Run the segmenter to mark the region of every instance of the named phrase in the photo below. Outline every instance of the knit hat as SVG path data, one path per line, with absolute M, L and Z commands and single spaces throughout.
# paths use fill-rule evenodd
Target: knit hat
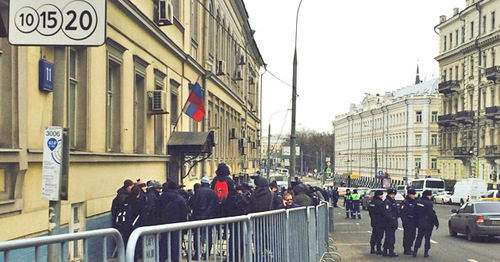
M 219 176 L 226 176 L 230 174 L 228 166 L 224 163 L 220 163 L 219 162 L 218 167 L 216 171 L 216 175 Z
M 383 191 L 381 190 L 376 190 L 374 194 L 376 196 L 383 195 Z
M 357 189 L 355 189 L 354 188 L 353 193 L 357 193 Z
M 209 184 L 210 182 L 209 178 L 207 176 L 203 176 L 201 180 L 202 185 L 204 183 L 205 184 Z
M 173 180 L 172 182 L 171 180 L 167 182 L 167 189 L 177 189 L 177 185 Z
M 149 184 L 151 188 L 160 189 L 162 188 L 162 186 L 159 182 L 155 180 L 151 180 Z
M 428 190 L 424 190 L 426 191 L 423 191 L 422 195 L 423 197 L 430 196 L 432 195 L 432 191 Z
M 277 182 L 275 181 L 271 181 L 273 182 L 269 183 L 269 187 L 272 188 L 277 188 Z
M 411 194 L 415 195 L 416 194 L 416 190 L 412 188 L 411 188 L 407 190 L 407 194 L 410 195 Z
M 126 188 L 134 184 L 134 182 L 132 180 L 128 179 L 124 181 L 123 187 Z

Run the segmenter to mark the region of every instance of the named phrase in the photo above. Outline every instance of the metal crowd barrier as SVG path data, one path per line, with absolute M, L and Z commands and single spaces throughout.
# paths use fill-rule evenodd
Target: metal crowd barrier
M 155 261 L 192 261 L 194 257 L 201 261 L 254 261 L 258 262 L 307 261 L 320 261 L 328 246 L 329 216 L 328 206 L 326 202 L 314 207 L 302 207 L 269 211 L 241 216 L 141 227 L 134 230 L 130 236 L 126 248 L 119 232 L 115 229 L 105 229 L 66 234 L 0 242 L 0 252 L 3 252 L 3 261 L 16 261 L 16 258 L 11 258 L 14 251 L 25 248 L 34 248 L 35 254 L 34 261 L 43 261 L 45 255 L 41 248 L 50 244 L 59 244 L 59 255 L 60 261 L 65 261 L 64 255 L 68 252 L 67 247 L 71 241 L 84 241 L 84 261 L 89 261 L 88 238 L 103 238 L 102 249 L 102 261 L 108 261 L 107 236 L 113 237 L 116 244 L 117 261 L 135 262 L 141 257 L 142 262 Z
M 34 261 L 45 261 L 42 248 L 51 244 L 57 244 L 61 247 L 58 248 L 59 254 L 58 256 L 62 262 L 68 260 L 64 258 L 64 254 L 67 254 L 66 244 L 72 241 L 76 241 L 83 240 L 85 248 L 84 257 L 84 261 L 89 261 L 88 254 L 88 239 L 93 238 L 97 238 L 99 237 L 103 239 L 102 250 L 102 261 L 108 261 L 107 252 L 107 237 L 109 236 L 113 237 L 115 242 L 118 261 L 125 261 L 125 252 L 123 240 L 118 230 L 109 227 L 108 229 L 94 230 L 75 233 L 63 234 L 50 236 L 46 236 L 0 242 L 0 252 L 3 252 L 3 261 L 17 261 L 17 258 L 10 259 L 12 253 L 19 249 L 28 248 L 35 248 L 35 254 Z
M 325 202 L 315 207 L 302 207 L 285 210 L 276 210 L 240 216 L 143 227 L 134 230 L 128 241 L 126 249 L 126 262 L 136 261 L 140 255 L 143 262 L 152 261 L 193 261 L 193 256 L 201 261 L 254 261 L 258 262 L 305 261 L 319 261 L 328 245 L 328 206 Z

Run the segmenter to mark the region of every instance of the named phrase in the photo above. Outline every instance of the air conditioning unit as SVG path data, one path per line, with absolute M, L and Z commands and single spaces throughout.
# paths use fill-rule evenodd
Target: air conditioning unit
M 242 75 L 242 71 L 237 69 L 235 73 L 234 81 L 235 79 L 235 81 L 239 81 L 243 80 Z
M 159 26 L 168 25 L 172 25 L 173 23 L 173 7 L 172 3 L 168 0 L 159 0 L 158 5 L 158 24 Z
M 148 101 L 149 109 L 150 113 L 154 113 L 158 114 L 159 113 L 163 113 L 167 112 L 167 94 L 165 91 L 161 90 L 155 90 L 153 91 L 148 91 Z
M 217 75 L 225 75 L 226 73 L 226 62 L 223 60 L 219 60 L 218 62 L 217 71 Z
M 231 128 L 230 133 L 230 139 L 234 139 L 238 138 L 236 136 L 236 128 Z
M 240 65 L 242 65 L 246 64 L 247 60 L 246 62 L 246 56 L 243 54 L 239 56 L 239 59 L 237 64 Z

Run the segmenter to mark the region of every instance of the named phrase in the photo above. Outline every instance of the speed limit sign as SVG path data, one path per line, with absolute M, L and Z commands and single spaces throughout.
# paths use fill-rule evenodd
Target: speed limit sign
M 9 42 L 14 45 L 69 45 L 92 46 L 98 46 L 103 44 L 105 40 L 106 16 L 106 0 L 18 0 L 9 2 Z

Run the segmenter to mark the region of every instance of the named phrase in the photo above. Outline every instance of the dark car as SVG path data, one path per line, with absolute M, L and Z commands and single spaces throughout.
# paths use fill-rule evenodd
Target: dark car
M 453 209 L 452 214 L 448 223 L 449 233 L 451 236 L 455 236 L 459 233 L 466 235 L 469 241 L 475 241 L 480 236 L 487 236 L 491 238 L 496 236 L 500 236 L 500 202 L 492 202 L 484 201 L 482 202 L 475 202 L 467 203 L 457 210 Z

